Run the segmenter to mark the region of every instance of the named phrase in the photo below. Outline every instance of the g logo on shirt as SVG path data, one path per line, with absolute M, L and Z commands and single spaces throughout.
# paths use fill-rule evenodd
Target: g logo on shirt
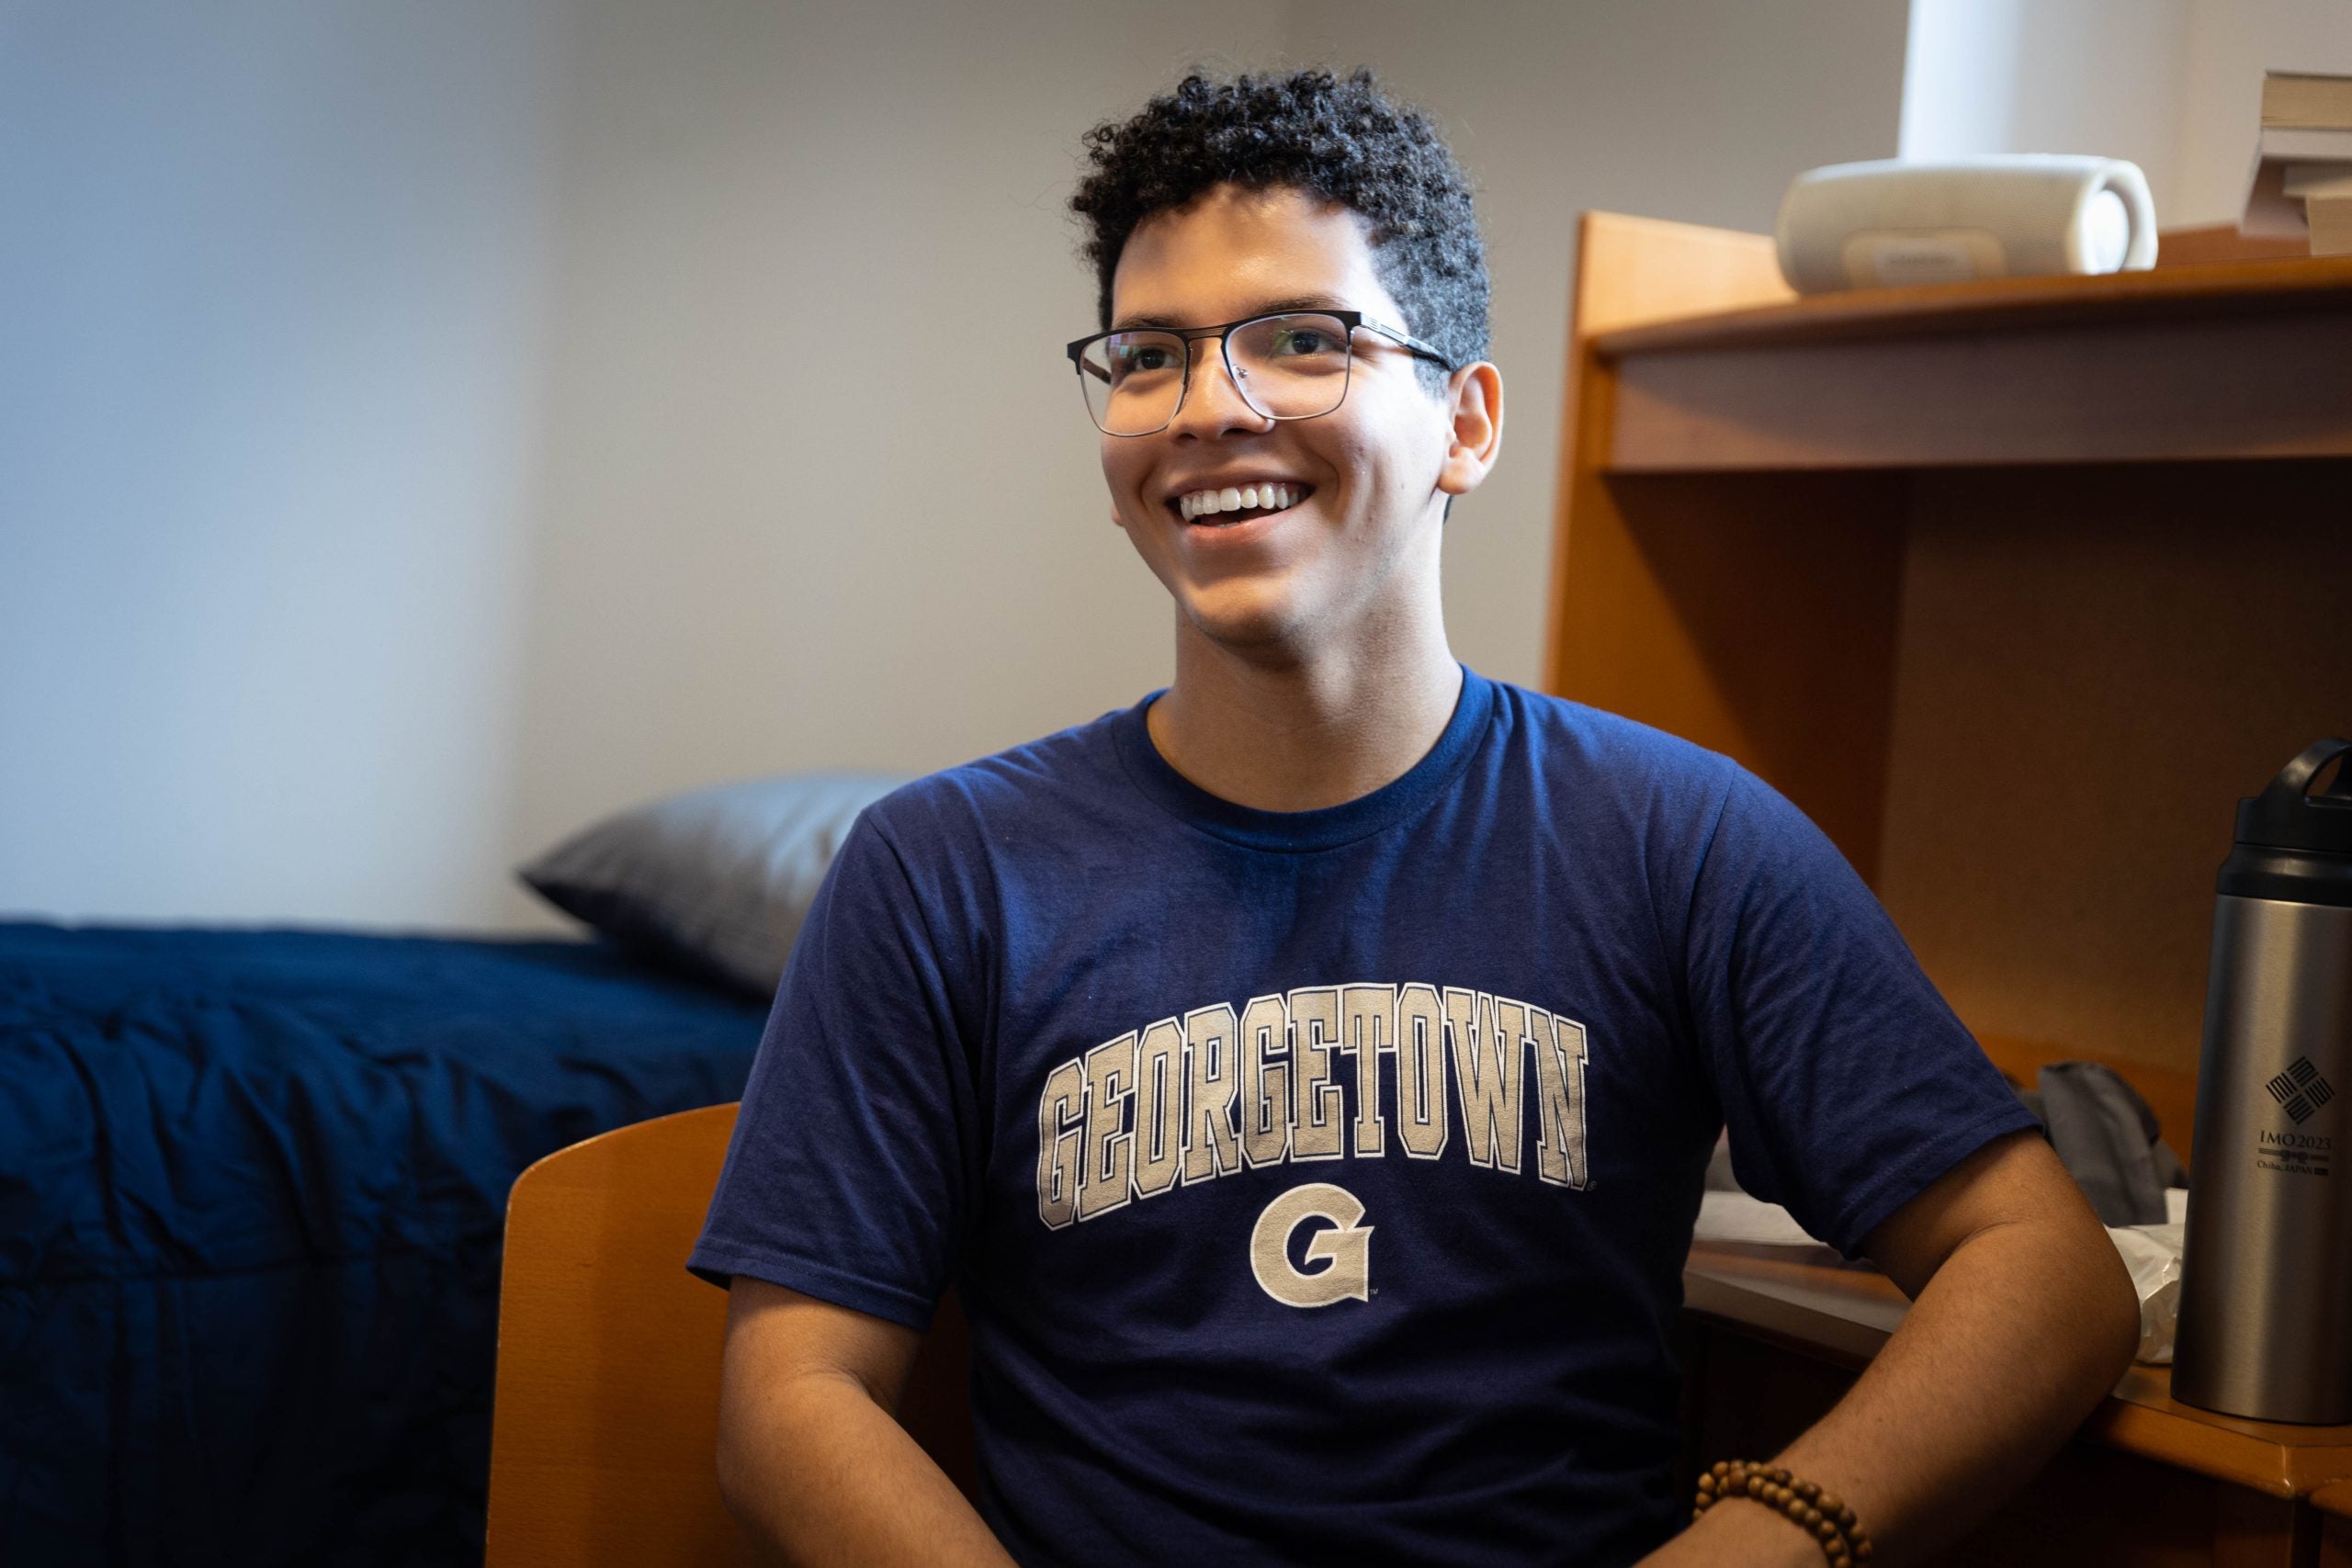
M 1295 1187 L 1274 1199 L 1261 1214 L 1250 1237 L 1250 1264 L 1258 1283 L 1274 1301 L 1298 1308 L 1321 1307 L 1346 1299 L 1368 1300 L 1368 1242 L 1374 1227 L 1357 1225 L 1366 1209 L 1355 1196 L 1339 1186 L 1317 1182 Z M 1311 1237 L 1305 1252 L 1307 1262 L 1324 1261 L 1325 1267 L 1307 1273 L 1290 1265 L 1288 1240 L 1298 1226 L 1309 1219 L 1323 1219 L 1332 1225 Z

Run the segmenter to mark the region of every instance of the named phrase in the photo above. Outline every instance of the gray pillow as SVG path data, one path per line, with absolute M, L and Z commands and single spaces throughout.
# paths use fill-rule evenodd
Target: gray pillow
M 517 869 L 520 879 L 552 904 L 625 944 L 644 948 L 718 980 L 765 996 L 774 995 L 789 951 L 836 852 L 863 807 L 906 782 L 905 775 L 814 772 L 697 789 L 623 811 L 581 831 Z

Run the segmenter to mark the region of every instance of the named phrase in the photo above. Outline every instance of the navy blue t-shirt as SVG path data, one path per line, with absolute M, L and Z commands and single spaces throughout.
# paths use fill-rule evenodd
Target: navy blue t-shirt
M 1667 1538 L 1685 1515 L 1668 1480 L 1680 1443 L 1669 1332 L 1711 1146 L 1726 1122 L 1741 1182 L 1849 1255 L 1877 1222 L 1990 1137 L 2033 1122 L 1926 979 L 1871 893 L 1800 812 L 1728 760 L 1629 721 L 1466 673 L 1455 713 L 1436 746 L 1401 779 L 1352 803 L 1295 815 L 1246 809 L 1200 790 L 1159 757 L 1136 707 L 908 786 L 867 809 L 842 849 L 789 961 L 693 1269 L 717 1282 L 741 1273 L 921 1329 L 952 1280 L 970 1318 L 983 1516 L 1023 1563 L 1398 1561 L 1453 1563 L 1624 1563 Z

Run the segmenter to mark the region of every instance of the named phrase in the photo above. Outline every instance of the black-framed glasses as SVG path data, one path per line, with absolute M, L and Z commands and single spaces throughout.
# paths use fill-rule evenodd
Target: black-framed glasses
M 1451 360 L 1431 345 L 1351 310 L 1273 312 L 1216 326 L 1184 329 L 1133 329 L 1099 333 L 1067 345 L 1094 424 L 1109 436 L 1153 434 L 1172 423 L 1190 388 L 1193 341 L 1218 338 L 1227 375 L 1246 403 L 1262 417 L 1277 421 L 1312 418 L 1333 412 L 1344 401 L 1351 377 L 1354 333 L 1361 329 L 1390 340 L 1417 357 L 1453 369 Z

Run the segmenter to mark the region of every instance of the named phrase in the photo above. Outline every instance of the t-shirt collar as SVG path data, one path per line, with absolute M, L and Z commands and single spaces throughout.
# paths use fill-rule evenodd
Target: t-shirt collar
M 1170 814 L 1206 833 L 1246 847 L 1274 852 L 1308 852 L 1331 848 L 1376 833 L 1411 817 L 1427 806 L 1467 761 L 1487 726 L 1494 704 L 1493 683 L 1463 666 L 1463 682 L 1453 715 L 1432 748 L 1404 774 L 1367 795 L 1333 807 L 1298 812 L 1268 811 L 1239 805 L 1208 792 L 1182 775 L 1162 757 L 1149 737 L 1146 715 L 1166 690 L 1155 691 L 1113 720 L 1113 731 L 1125 769 L 1139 789 Z

